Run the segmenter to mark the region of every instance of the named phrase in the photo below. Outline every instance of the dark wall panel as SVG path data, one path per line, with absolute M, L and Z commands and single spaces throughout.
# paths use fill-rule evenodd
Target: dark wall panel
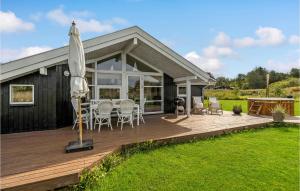
M 192 85 L 191 88 L 191 107 L 193 107 L 193 101 L 192 97 L 195 96 L 202 96 L 202 91 L 204 87 L 203 85 Z
M 72 124 L 72 108 L 70 100 L 70 87 L 69 82 L 70 78 L 63 75 L 63 72 L 69 69 L 65 62 L 59 65 L 48 68 L 48 75 L 41 75 L 37 72 L 8 81 L 1 84 L 1 133 L 11 133 L 29 131 L 53 129 L 58 128 Z M 10 84 L 34 84 L 34 105 L 13 106 L 9 105 L 9 88 Z
M 173 78 L 169 76 L 166 74 L 164 74 L 164 112 L 167 113 L 171 113 L 175 112 L 175 107 L 174 100 L 177 96 L 177 87 L 175 83 L 173 82 Z

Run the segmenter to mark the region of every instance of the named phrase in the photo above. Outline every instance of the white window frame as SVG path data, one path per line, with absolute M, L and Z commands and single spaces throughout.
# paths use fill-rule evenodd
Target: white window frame
M 128 98 L 128 76 L 140 76 L 140 81 L 141 79 L 140 86 L 140 99 L 141 103 L 144 102 L 144 81 L 144 76 L 161 76 L 162 78 L 162 85 L 160 86 L 145 86 L 146 87 L 161 87 L 161 91 L 162 91 L 161 95 L 162 99 L 160 100 L 146 100 L 146 102 L 161 102 L 161 111 L 153 112 L 147 112 L 144 114 L 148 114 L 163 113 L 164 111 L 164 84 L 163 71 L 153 66 L 144 60 L 138 57 L 131 53 L 125 53 L 122 51 L 117 51 L 97 58 L 86 61 L 86 63 L 94 63 L 95 68 L 91 69 L 92 68 L 86 68 L 86 71 L 92 72 L 94 76 L 94 80 L 93 83 L 95 84 L 91 84 L 88 86 L 94 86 L 95 88 L 95 97 L 92 99 L 99 99 L 99 94 L 101 90 L 99 89 L 103 88 L 120 89 L 120 99 L 124 99 Z M 121 53 L 121 56 L 122 70 L 112 70 L 114 71 L 108 70 L 98 70 L 97 67 L 97 62 L 107 58 L 112 57 L 117 55 Z M 129 55 L 156 71 L 157 72 L 143 72 L 139 71 L 135 72 L 131 71 L 127 71 L 126 66 L 126 55 Z M 120 85 L 98 85 L 97 76 L 99 73 L 101 76 L 101 73 L 104 74 L 108 73 L 113 74 L 121 74 L 122 76 L 122 84 Z
M 34 105 L 34 85 L 30 84 L 10 84 L 10 88 L 9 101 L 10 105 Z M 14 86 L 28 86 L 32 87 L 32 102 L 13 102 L 12 99 L 12 95 L 13 91 L 12 90 Z
M 180 97 L 186 97 L 187 95 L 187 89 L 185 94 L 179 94 L 179 88 L 182 87 L 186 88 L 186 85 L 177 85 L 177 96 Z

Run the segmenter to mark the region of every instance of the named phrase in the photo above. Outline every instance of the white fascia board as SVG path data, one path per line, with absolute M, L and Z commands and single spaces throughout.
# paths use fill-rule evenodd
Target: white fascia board
M 68 46 L 62 48 L 56 49 L 53 51 L 42 53 L 37 55 L 14 61 L 1 65 L 1 74 L 0 81 L 3 82 L 27 73 L 31 71 L 35 71 L 42 67 L 49 67 L 57 64 L 57 63 L 68 59 L 68 50 L 69 52 Z M 135 34 L 130 34 L 125 36 L 114 39 L 107 39 L 109 40 L 98 44 L 88 42 L 84 44 L 84 49 L 85 53 L 87 53 L 121 42 L 122 42 L 133 38 L 137 36 Z M 41 61 L 39 63 L 39 60 L 43 60 Z
M 208 74 L 203 71 L 163 44 L 149 34 L 144 31 L 138 27 L 134 26 L 134 27 L 129 28 L 105 35 L 84 41 L 83 42 L 84 49 L 86 53 L 100 49 L 121 42 L 131 39 L 136 39 L 142 40 L 145 43 L 165 56 L 189 71 L 203 80 L 203 81 L 208 82 L 210 78 Z M 14 78 L 28 72 L 32 71 L 37 70 L 41 67 L 49 67 L 55 65 L 59 62 L 68 59 L 68 46 L 63 47 L 52 50 L 42 53 L 6 63 L 1 65 L 1 76 L 0 78 L 1 82 L 8 79 Z M 138 41 L 134 40 L 134 43 Z
M 1 73 L 0 77 L 0 81 L 1 83 L 9 80 L 15 78 L 31 73 L 32 73 L 39 70 L 39 68 L 44 67 L 48 68 L 49 67 L 53 66 L 63 61 L 68 59 L 68 57 L 66 56 L 62 56 L 49 60 L 39 63 L 38 63 L 34 65 L 30 65 L 26 67 L 19 68 L 9 72 L 3 73 Z
M 189 80 L 193 80 L 197 79 L 197 76 L 185 76 L 187 77 L 182 77 L 176 78 L 172 81 L 176 82 L 180 82 Z

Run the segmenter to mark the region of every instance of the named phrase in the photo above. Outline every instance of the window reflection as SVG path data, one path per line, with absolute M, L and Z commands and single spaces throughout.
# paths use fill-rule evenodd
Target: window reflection
M 138 71 L 141 72 L 158 72 L 156 71 L 150 67 L 136 59 L 129 55 L 127 55 L 126 60 L 127 64 L 126 65 L 126 69 L 127 71 L 138 72 Z
M 116 88 L 118 89 L 106 88 L 100 88 L 99 91 L 99 98 L 102 99 L 120 99 L 120 89 Z
M 100 85 L 121 85 L 122 83 L 122 78 L 121 74 L 112 74 L 102 73 L 97 75 L 97 84 Z
M 121 56 L 121 54 L 119 54 L 114 56 L 113 56 L 102 60 L 97 62 L 97 70 L 102 70 L 117 71 L 121 71 L 122 67 Z

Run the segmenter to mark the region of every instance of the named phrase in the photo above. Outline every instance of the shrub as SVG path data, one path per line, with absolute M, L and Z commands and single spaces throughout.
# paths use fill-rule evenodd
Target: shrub
M 280 104 L 277 105 L 273 108 L 271 110 L 272 113 L 278 113 L 285 114 L 286 112 L 285 108 Z

